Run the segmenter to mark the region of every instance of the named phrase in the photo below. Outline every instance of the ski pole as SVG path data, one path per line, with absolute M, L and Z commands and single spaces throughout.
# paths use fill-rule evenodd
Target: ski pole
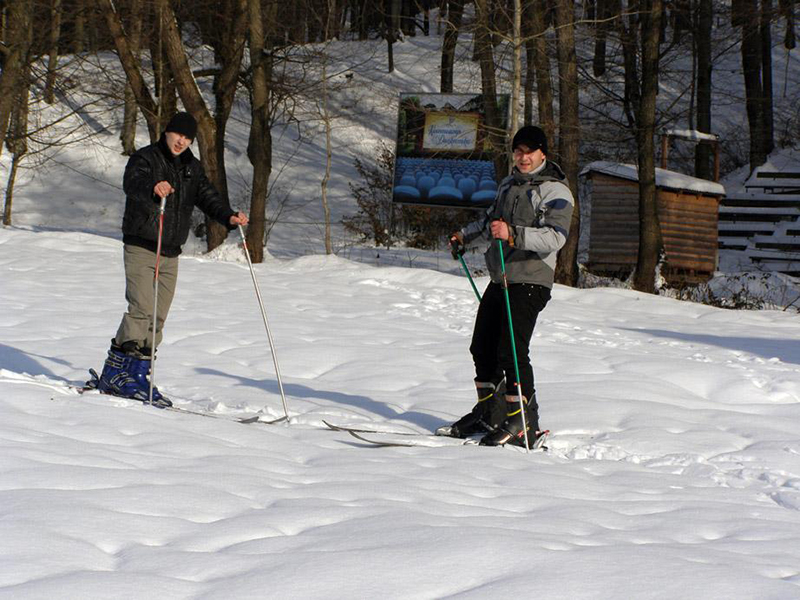
M 463 269 L 466 274 L 474 292 L 479 302 L 481 302 L 482 299 L 480 294 L 468 269 L 464 259 L 463 260 L 463 255 L 459 254 L 459 259 L 463 268 Z
M 154 387 L 155 371 L 156 333 L 157 321 L 157 312 L 160 258 L 163 233 L 163 225 L 166 200 L 166 196 L 161 198 L 159 209 L 159 222 L 154 277 L 154 306 L 152 316 L 152 334 L 150 364 L 150 380 L 148 400 L 148 404 L 152 404 Z
M 246 242 L 245 236 L 241 225 L 238 225 L 244 251 L 251 275 L 266 331 L 272 355 L 278 384 L 287 423 L 289 418 L 288 408 L 283 386 L 278 362 L 274 344 L 267 316 L 255 273 Z
M 525 442 L 526 452 L 530 452 L 527 427 L 527 420 L 521 390 L 521 386 L 518 362 L 514 338 L 512 317 L 510 303 L 503 251 L 502 240 L 498 239 L 498 250 L 500 255 L 501 267 L 503 282 L 503 287 L 508 318 L 509 331 L 516 378 L 516 383 L 521 414 Z

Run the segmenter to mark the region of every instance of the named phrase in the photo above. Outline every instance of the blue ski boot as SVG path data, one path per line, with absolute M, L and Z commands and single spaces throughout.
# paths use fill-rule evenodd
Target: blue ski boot
M 151 360 L 131 357 L 131 365 L 128 372 L 140 388 L 144 390 L 145 402 L 149 399 L 150 387 L 150 380 L 147 378 L 150 372 Z M 172 406 L 172 402 L 166 398 L 161 394 L 156 386 L 153 386 L 152 399 L 153 405 L 162 408 Z
M 100 392 L 145 402 L 149 400 L 149 382 L 146 376 L 149 371 L 150 361 L 139 359 L 132 355 L 126 353 L 119 347 L 112 345 L 108 352 L 102 373 L 97 382 L 97 388 Z M 153 393 L 153 405 L 160 408 L 172 406 L 171 402 L 165 398 L 154 388 Z

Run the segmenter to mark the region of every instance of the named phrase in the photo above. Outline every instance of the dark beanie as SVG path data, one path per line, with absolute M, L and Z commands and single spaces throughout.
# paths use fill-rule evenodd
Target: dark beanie
M 195 139 L 197 131 L 197 123 L 193 116 L 186 112 L 177 112 L 171 119 L 167 125 L 165 131 L 168 132 L 173 132 L 181 134 L 193 141 Z
M 546 155 L 548 154 L 547 147 L 547 139 L 543 130 L 539 127 L 527 125 L 519 129 L 513 138 L 512 146 L 512 150 L 516 149 L 518 145 L 525 145 L 531 152 L 540 149 Z

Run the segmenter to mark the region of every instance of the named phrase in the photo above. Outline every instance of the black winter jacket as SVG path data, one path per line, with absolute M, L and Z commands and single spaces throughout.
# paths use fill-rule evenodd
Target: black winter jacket
M 161 181 L 168 181 L 176 191 L 166 198 L 161 255 L 177 257 L 188 237 L 192 212 L 195 205 L 210 218 L 224 225 L 230 230 L 235 228 L 229 224 L 230 217 L 235 214 L 229 205 L 218 193 L 207 178 L 200 162 L 188 148 L 177 157 L 173 156 L 163 136 L 158 142 L 142 148 L 132 155 L 126 166 L 123 183 L 126 200 L 122 229 L 124 243 L 156 251 L 158 236 L 158 210 L 161 199 L 152 192 L 156 184 Z

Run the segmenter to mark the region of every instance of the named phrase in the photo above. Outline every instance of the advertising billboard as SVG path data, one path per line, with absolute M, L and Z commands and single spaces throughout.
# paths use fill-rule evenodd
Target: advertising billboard
M 494 134 L 490 136 L 482 94 L 446 94 L 402 93 L 399 102 L 395 168 L 393 184 L 393 201 L 397 203 L 458 208 L 484 208 L 492 204 L 500 180 L 505 174 L 503 167 L 504 161 L 505 132 L 508 120 L 509 95 L 498 95 L 495 107 L 499 122 Z

